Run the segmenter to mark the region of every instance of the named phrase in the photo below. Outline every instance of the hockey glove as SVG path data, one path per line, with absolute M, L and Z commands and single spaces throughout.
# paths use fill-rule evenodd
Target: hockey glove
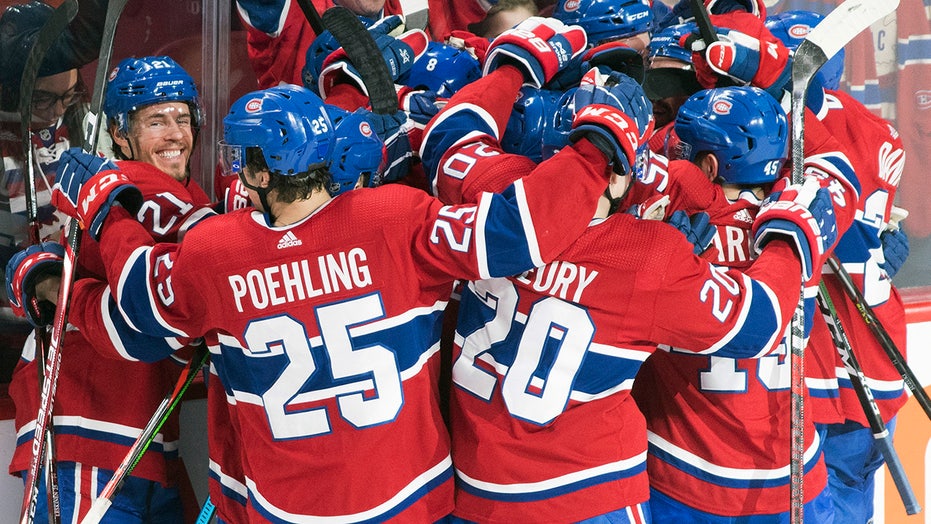
M 607 156 L 614 166 L 615 171 L 621 174 L 629 173 L 636 164 L 636 158 L 641 142 L 652 128 L 652 106 L 646 98 L 640 86 L 632 79 L 623 74 L 601 75 L 597 69 L 593 69 L 583 77 L 583 82 L 574 95 L 574 105 L 577 110 L 568 139 L 572 143 L 585 136 Z
M 94 239 L 98 240 L 105 218 L 114 204 L 119 203 L 133 215 L 139 210 L 143 201 L 141 192 L 118 167 L 115 162 L 85 152 L 79 148 L 72 148 L 61 155 L 56 175 L 56 182 L 53 188 L 52 202 L 60 211 L 79 220 L 83 226 Z
M 453 30 L 446 40 L 447 44 L 464 50 L 477 59 L 480 63 L 484 63 L 487 52 L 490 44 L 490 40 L 486 38 L 478 36 L 470 32 L 461 30 Z
M 896 229 L 883 231 L 880 235 L 880 239 L 885 260 L 880 266 L 887 274 L 891 278 L 899 271 L 909 255 L 910 248 L 908 238 L 904 230 L 898 228 Z
M 822 267 L 824 254 L 833 246 L 837 238 L 836 218 L 828 189 L 820 187 L 818 180 L 813 177 L 807 177 L 802 185 L 789 184 L 787 177 L 779 180 L 774 187 L 773 192 L 764 200 L 752 227 L 754 235 L 754 250 L 758 255 L 771 239 L 780 238 L 788 241 L 795 246 L 802 262 L 803 276 L 806 282 Z
M 685 235 L 687 240 L 693 244 L 693 253 L 698 256 L 705 251 L 711 244 L 714 238 L 716 230 L 715 226 L 710 223 L 710 216 L 704 212 L 699 212 L 689 216 L 684 210 L 678 210 L 673 213 L 667 222 L 672 225 Z
M 44 277 L 49 276 L 60 276 L 62 271 L 64 254 L 64 246 L 56 242 L 46 242 L 30 246 L 14 255 L 7 264 L 5 273 L 7 294 L 12 310 L 17 316 L 24 317 L 35 327 L 49 326 L 53 321 L 56 307 L 50 301 L 38 299 L 35 295 L 36 283 Z
M 504 32 L 493 40 L 487 52 L 482 74 L 486 75 L 495 70 L 503 64 L 510 64 L 516 66 L 524 73 L 525 85 L 541 88 L 561 69 L 584 50 L 587 44 L 587 36 L 580 26 L 567 26 L 555 18 L 530 17 L 513 28 Z
M 302 82 L 305 88 L 312 90 L 319 95 L 318 88 L 318 83 L 323 67 L 324 60 L 334 52 L 341 47 L 330 31 L 325 30 L 314 38 L 305 55 L 305 64 L 302 70 Z M 366 17 L 359 16 L 360 21 L 368 28 L 373 24 L 372 20 Z
M 384 142 L 385 160 L 385 165 L 383 170 L 379 175 L 369 182 L 369 187 L 373 187 L 404 178 L 410 170 L 413 153 L 408 134 L 413 125 L 405 112 L 400 110 L 393 114 L 389 115 L 374 113 L 359 109 L 357 113 L 363 112 L 372 126 L 374 132 Z
M 394 15 L 381 20 L 368 29 L 381 51 L 392 78 L 396 82 L 403 83 L 403 77 L 411 68 L 413 64 L 426 50 L 429 39 L 423 30 L 412 30 L 395 37 L 388 34 L 404 22 L 400 16 Z M 340 82 L 349 82 L 355 84 L 363 92 L 368 94 L 360 73 L 349 60 L 344 49 L 340 48 L 327 57 L 324 61 L 318 84 L 321 97 L 325 99 L 333 85 Z
M 761 21 L 757 27 L 741 27 L 742 31 L 720 27 L 716 28 L 719 35 L 719 40 L 706 47 L 698 34 L 683 35 L 679 45 L 692 51 L 693 63 L 699 83 L 707 88 L 717 87 L 719 75 L 732 79 L 742 85 L 752 85 L 765 90 L 777 99 L 781 99 L 784 91 L 790 91 L 789 85 L 791 80 L 791 62 L 789 49 L 766 29 Z

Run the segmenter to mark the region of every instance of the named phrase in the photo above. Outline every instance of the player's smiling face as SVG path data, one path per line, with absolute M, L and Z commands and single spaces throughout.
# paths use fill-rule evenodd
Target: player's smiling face
M 133 114 L 129 132 L 129 136 L 134 160 L 150 163 L 180 181 L 186 179 L 188 161 L 192 152 L 194 137 L 192 116 L 187 104 L 183 102 L 166 102 L 145 107 L 138 110 Z

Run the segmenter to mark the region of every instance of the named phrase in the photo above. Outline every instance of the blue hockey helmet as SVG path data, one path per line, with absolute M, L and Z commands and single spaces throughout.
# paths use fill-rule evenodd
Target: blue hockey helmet
M 525 86 L 521 90 L 518 98 L 515 102 L 501 141 L 502 148 L 505 152 L 523 155 L 537 162 L 548 158 L 567 145 L 574 112 L 572 103 L 575 87 L 565 92 L 548 90 Z
M 434 92 L 440 97 L 447 98 L 466 85 L 481 77 L 481 66 L 478 60 L 467 51 L 453 46 L 431 41 L 428 45 L 425 52 L 412 65 L 407 75 L 405 84 L 413 88 L 422 87 Z
M 283 85 L 250 93 L 235 102 L 224 120 L 224 141 L 220 144 L 221 162 L 225 171 L 236 173 L 242 171 L 246 147 L 260 147 L 270 172 L 283 176 L 291 176 L 316 169 L 327 168 L 333 180 L 327 191 L 334 196 L 354 186 L 362 174 L 374 175 L 381 163 L 382 155 L 382 142 L 374 133 L 369 122 L 364 116 L 327 105 L 316 95 L 307 89 L 293 85 Z
M 364 175 L 368 187 L 379 185 L 379 176 L 382 170 L 384 155 L 383 150 L 384 144 L 374 131 L 367 117 L 367 111 L 363 109 L 351 113 L 335 106 L 327 105 L 326 109 L 334 125 L 334 137 L 333 146 L 328 156 L 328 164 L 332 182 L 328 190 L 331 195 L 335 196 L 354 187 L 360 175 Z
M 192 125 L 197 128 L 202 120 L 201 109 L 197 90 L 193 79 L 178 63 L 168 56 L 149 56 L 140 58 L 125 58 L 110 72 L 104 98 L 103 110 L 109 118 L 116 122 L 120 132 L 128 133 L 130 113 L 146 106 L 167 102 L 186 102 L 189 106 L 193 118 Z
M 606 41 L 620 39 L 651 31 L 653 24 L 653 13 L 649 0 L 559 0 L 556 5 L 552 16 L 568 25 L 578 25 L 582 27 L 588 36 L 589 43 L 594 46 Z
M 807 36 L 811 29 L 818 25 L 824 16 L 814 12 L 803 10 L 791 10 L 767 18 L 765 24 L 772 34 L 790 49 L 795 50 Z M 823 65 L 817 74 L 823 87 L 830 90 L 838 89 L 844 70 L 844 60 L 845 56 L 844 49 L 842 49 Z
M 687 22 L 687 23 L 672 25 L 664 28 L 658 32 L 653 34 L 650 43 L 650 58 L 660 57 L 676 59 L 687 64 L 692 64 L 691 51 L 684 48 L 679 44 L 681 37 L 698 31 L 697 26 L 694 22 Z
M 224 140 L 221 146 L 221 161 L 225 160 L 224 167 L 235 173 L 242 170 L 246 147 L 257 147 L 262 149 L 263 155 L 270 172 L 286 177 L 326 166 L 334 141 L 333 125 L 321 99 L 308 90 L 290 85 L 282 85 L 248 94 L 234 102 L 224 120 Z
M 776 181 L 787 158 L 789 133 L 786 115 L 781 106 L 771 95 L 756 87 L 728 87 L 700 91 L 692 96 L 680 107 L 675 123 L 675 131 L 681 141 L 679 145 L 679 158 L 693 161 L 699 153 L 710 152 L 719 160 L 718 175 L 729 183 L 743 185 L 757 185 Z

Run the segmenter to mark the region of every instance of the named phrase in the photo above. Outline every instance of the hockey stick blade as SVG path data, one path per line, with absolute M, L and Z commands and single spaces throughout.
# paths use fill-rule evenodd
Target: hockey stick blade
M 113 43 L 119 19 L 128 0 L 111 0 L 108 2 L 100 51 L 98 55 L 93 91 L 89 113 L 87 120 L 88 125 L 84 132 L 85 142 L 84 152 L 95 153 L 101 125 L 100 121 L 111 57 L 112 57 Z
M 23 168 L 28 174 L 32 174 L 25 187 L 27 220 L 34 223 L 36 219 L 37 207 L 34 173 L 35 165 L 31 137 L 32 97 L 39 70 L 47 53 L 59 36 L 63 33 L 78 11 L 78 4 L 76 0 L 67 0 L 54 10 L 38 33 L 24 64 L 20 87 L 19 111 L 21 118 L 21 133 L 24 155 L 24 164 Z M 35 234 L 31 241 L 36 244 L 39 240 L 37 228 L 30 234 Z
M 394 83 L 380 50 L 371 35 L 355 14 L 342 6 L 334 6 L 323 13 L 323 24 L 343 48 L 351 62 L 361 74 L 367 90 L 373 112 L 379 114 L 394 114 L 399 108 Z
M 793 146 L 792 157 L 793 161 L 792 178 L 793 183 L 801 183 L 803 174 L 804 153 L 802 141 L 804 125 L 803 120 L 806 93 L 811 80 L 820 68 L 840 50 L 870 25 L 891 13 L 897 8 L 900 0 L 846 0 L 830 13 L 809 32 L 806 38 L 795 51 L 792 69 L 792 102 Z

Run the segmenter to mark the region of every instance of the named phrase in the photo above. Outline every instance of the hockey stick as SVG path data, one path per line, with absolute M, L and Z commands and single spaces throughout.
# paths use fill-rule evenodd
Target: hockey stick
M 25 182 L 24 195 L 30 243 L 35 245 L 41 242 L 40 228 L 37 217 L 36 175 L 38 162 L 35 156 L 32 141 L 32 99 L 40 68 L 49 50 L 76 15 L 78 9 L 77 0 L 68 0 L 59 5 L 48 18 L 38 33 L 24 63 L 20 87 L 19 111 L 21 119 L 21 134 L 24 157 L 23 164 Z M 40 461 L 45 467 L 45 483 L 48 500 L 49 521 L 55 523 L 60 521 L 60 502 L 53 432 L 49 429 L 45 434 L 45 451 Z M 36 361 L 40 386 L 44 382 L 44 371 L 48 345 L 45 329 L 37 327 L 34 331 Z M 27 485 L 32 482 L 38 487 L 36 476 L 30 481 L 27 474 Z M 35 508 L 31 509 L 34 518 Z M 35 470 L 34 475 L 40 474 Z
M 322 20 L 318 12 L 311 2 L 310 0 L 298 0 L 297 2 L 315 34 L 318 36 L 325 30 Z
M 371 35 L 355 14 L 342 6 L 334 6 L 323 13 L 323 24 L 344 49 L 349 59 L 360 73 L 368 93 L 373 114 L 393 114 L 399 110 L 397 95 L 388 67 L 383 58 L 380 50 Z
M 804 178 L 804 124 L 807 90 L 814 76 L 822 66 L 844 46 L 870 25 L 895 10 L 899 0 L 846 0 L 829 14 L 809 32 L 806 38 L 795 51 L 791 72 L 792 78 L 791 120 L 792 126 L 792 183 L 801 184 Z M 796 524 L 804 521 L 804 330 L 804 298 L 805 282 L 801 287 L 799 303 L 793 315 L 790 332 L 791 414 L 790 481 L 790 521 Z
M 212 519 L 216 511 L 216 508 L 211 499 L 209 495 L 208 495 L 194 524 L 208 524 Z
M 853 388 L 864 412 L 874 439 L 881 452 L 908 515 L 918 514 L 921 509 L 899 458 L 893 446 L 892 436 L 886 427 L 869 385 L 843 327 L 826 286 L 822 280 L 819 286 L 817 302 L 828 327 L 833 341 L 848 374 Z
M 73 286 L 76 261 L 80 246 L 80 227 L 76 220 L 72 219 L 69 226 L 56 312 L 52 327 L 45 372 L 46 378 L 43 382 L 32 446 L 33 455 L 28 474 L 21 516 L 21 521 L 28 524 L 34 520 L 38 486 L 35 480 L 38 476 L 39 464 L 45 451 L 45 436 L 50 424 L 55 394 L 61 363 L 61 347 L 66 329 L 70 297 Z M 109 0 L 98 59 L 89 121 L 89 128 L 85 133 L 85 151 L 94 152 L 96 148 L 99 128 L 98 120 L 103 103 L 103 98 L 117 22 L 127 0 Z
M 98 524 L 112 504 L 113 500 L 158 433 L 180 401 L 183 395 L 204 365 L 208 357 L 209 353 L 204 345 L 200 344 L 195 350 L 194 354 L 179 377 L 174 389 L 165 396 L 146 425 L 143 429 L 110 479 L 101 491 L 91 508 L 80 524 Z
M 906 362 L 903 355 L 881 323 L 873 310 L 868 304 L 864 296 L 847 271 L 835 256 L 831 256 L 827 262 L 832 271 L 837 275 L 846 293 L 856 307 L 864 321 L 870 329 L 886 353 L 893 365 L 901 375 L 905 383 L 927 416 L 931 419 L 931 400 Z
M 718 35 L 710 19 L 709 13 L 705 5 L 704 0 L 691 0 L 691 8 L 694 20 L 699 30 L 700 35 L 705 47 L 706 48 L 718 40 Z M 719 75 L 716 87 L 727 87 L 737 85 L 737 82 L 731 77 Z

